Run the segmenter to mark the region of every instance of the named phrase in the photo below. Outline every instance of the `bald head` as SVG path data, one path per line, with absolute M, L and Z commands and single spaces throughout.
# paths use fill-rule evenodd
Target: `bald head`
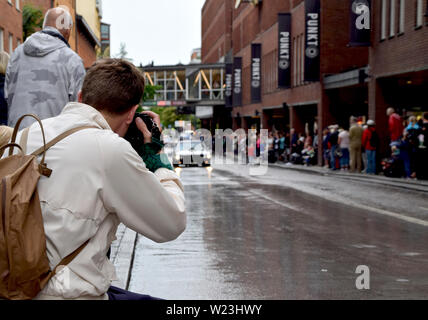
M 43 28 L 48 27 L 52 27 L 57 29 L 64 37 L 68 41 L 70 36 L 73 25 L 73 21 L 72 17 L 67 7 L 62 6 L 58 6 L 60 7 L 49 9 L 46 14 L 43 25 Z
M 395 113 L 395 109 L 393 108 L 388 108 L 387 111 L 387 115 L 390 116 L 394 113 Z

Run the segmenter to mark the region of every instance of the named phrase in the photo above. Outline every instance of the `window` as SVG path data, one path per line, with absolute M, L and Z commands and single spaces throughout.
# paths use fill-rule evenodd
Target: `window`
M 0 52 L 3 51 L 4 51 L 4 34 L 3 29 L 0 28 Z
M 7 3 L 12 4 L 12 1 L 10 0 L 7 1 L 9 2 Z
M 381 40 L 387 39 L 386 38 L 386 27 L 387 9 L 387 0 L 382 0 L 381 6 L 382 4 L 381 13 Z
M 9 54 L 11 55 L 13 52 L 13 35 L 11 34 L 9 34 Z
M 20 0 L 15 0 L 15 5 L 17 10 L 20 10 Z
M 293 86 L 296 86 L 297 84 L 297 43 L 296 38 L 293 38 Z
M 415 27 L 421 27 L 423 23 L 423 0 L 416 0 L 416 23 Z
M 390 0 L 390 37 L 394 37 L 395 35 L 395 31 L 396 25 L 395 27 L 396 19 L 396 10 L 395 6 L 396 0 Z
M 404 33 L 405 27 L 405 0 L 400 0 L 399 22 L 399 26 L 398 33 L 400 34 Z

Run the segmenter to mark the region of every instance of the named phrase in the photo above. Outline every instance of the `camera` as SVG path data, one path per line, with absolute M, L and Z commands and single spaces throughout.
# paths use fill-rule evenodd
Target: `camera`
M 133 121 L 129 128 L 127 133 L 124 138 L 131 144 L 134 149 L 138 152 L 143 149 L 144 143 L 144 137 L 142 133 L 138 128 L 136 124 L 136 119 L 141 118 L 144 122 L 152 135 L 152 139 L 161 142 L 161 131 L 157 125 L 149 115 L 141 113 L 136 113 Z M 159 147 L 159 151 L 162 149 L 160 145 Z

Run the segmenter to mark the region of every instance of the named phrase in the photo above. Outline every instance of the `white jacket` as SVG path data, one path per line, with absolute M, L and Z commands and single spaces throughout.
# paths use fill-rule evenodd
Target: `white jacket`
M 120 221 L 131 229 L 156 242 L 165 242 L 175 240 L 184 230 L 186 225 L 185 204 L 183 187 L 176 173 L 167 169 L 160 169 L 154 174 L 147 170 L 141 158 L 133 149 L 129 143 L 113 132 L 104 118 L 98 111 L 88 105 L 77 103 L 69 103 L 58 117 L 48 119 L 43 121 L 47 143 L 67 130 L 82 126 L 96 126 L 100 129 L 88 129 L 73 134 L 50 149 L 46 155 L 46 164 L 53 172 L 50 178 L 42 177 L 38 185 L 47 242 L 47 250 L 51 268 L 55 267 L 59 262 L 89 239 L 89 243 L 81 253 L 64 269 L 55 276 L 36 299 L 107 299 L 106 293 L 112 281 L 116 278 L 114 267 L 105 255 L 114 239 Z M 31 153 L 43 145 L 39 123 L 31 125 L 26 152 Z

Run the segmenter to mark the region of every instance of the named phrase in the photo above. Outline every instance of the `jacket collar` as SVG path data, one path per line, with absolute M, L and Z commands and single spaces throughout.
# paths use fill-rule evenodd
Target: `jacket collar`
M 92 124 L 94 124 L 105 130 L 112 130 L 108 123 L 101 113 L 97 110 L 89 105 L 81 103 L 75 102 L 69 102 L 65 107 L 62 112 L 62 114 L 72 114 L 81 116 L 87 120 Z

